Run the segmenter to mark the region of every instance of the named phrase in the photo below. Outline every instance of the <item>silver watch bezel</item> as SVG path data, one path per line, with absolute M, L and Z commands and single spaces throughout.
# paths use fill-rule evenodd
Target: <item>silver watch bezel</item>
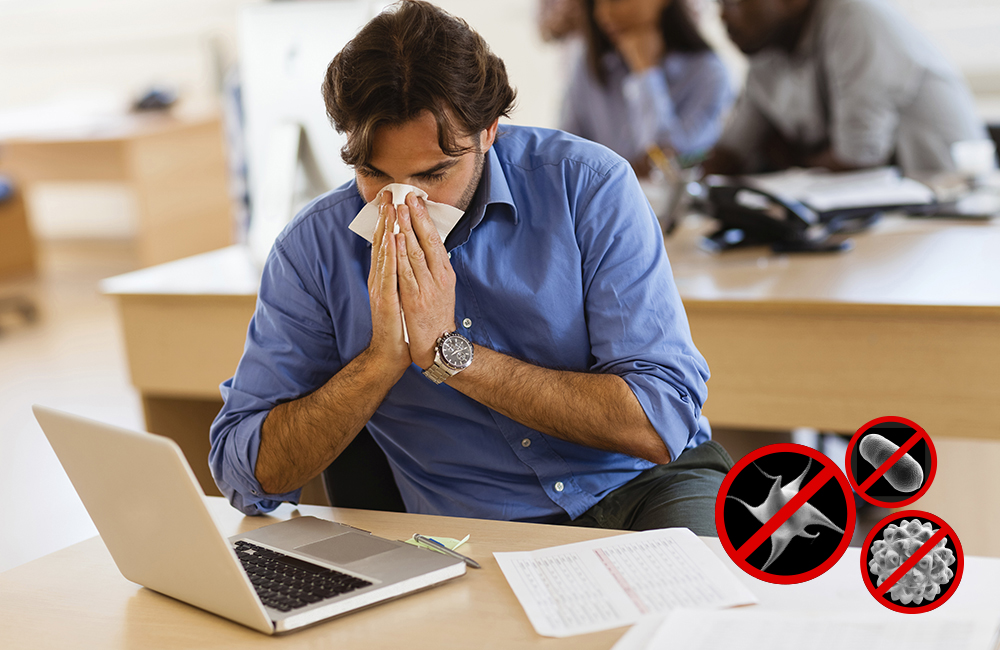
M 435 358 L 432 365 L 423 371 L 423 375 L 432 381 L 436 384 L 440 384 L 470 366 L 474 357 L 474 346 L 470 340 L 456 331 L 444 333 L 435 343 Z M 454 337 L 462 339 L 469 347 L 469 358 L 466 364 L 462 366 L 457 366 L 445 359 L 442 351 L 445 340 Z
M 474 350 L 471 341 L 456 331 L 443 334 L 436 343 L 436 347 L 435 362 L 439 358 L 447 368 L 456 372 L 466 369 L 470 366 L 474 355 Z M 444 351 L 445 341 L 456 338 L 462 340 L 468 347 L 469 353 L 469 357 L 464 365 L 457 365 L 448 360 L 445 356 Z

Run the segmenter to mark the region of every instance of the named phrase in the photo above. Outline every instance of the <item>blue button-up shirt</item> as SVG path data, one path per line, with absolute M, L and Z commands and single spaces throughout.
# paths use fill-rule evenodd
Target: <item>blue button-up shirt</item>
M 482 178 L 469 210 L 445 242 L 456 274 L 456 321 L 460 332 L 475 344 L 548 368 L 619 375 L 627 382 L 673 458 L 711 435 L 699 412 L 706 397 L 707 365 L 692 343 L 685 314 L 673 280 L 657 222 L 628 163 L 608 149 L 558 131 L 507 126 L 488 152 Z M 272 407 L 315 391 L 368 346 L 372 330 L 367 281 L 372 246 L 347 228 L 364 204 L 353 182 L 319 197 L 291 222 L 277 239 L 265 265 L 257 306 L 236 375 L 220 386 L 225 405 L 212 426 L 210 464 L 218 486 L 233 505 L 249 515 L 269 511 L 283 501 L 297 502 L 300 493 L 265 494 L 254 475 L 262 424 Z M 408 512 L 554 523 L 579 516 L 607 494 L 653 465 L 648 461 L 557 439 L 521 425 L 444 384 L 435 385 L 413 364 L 391 390 L 368 423 L 369 431 L 388 457 Z

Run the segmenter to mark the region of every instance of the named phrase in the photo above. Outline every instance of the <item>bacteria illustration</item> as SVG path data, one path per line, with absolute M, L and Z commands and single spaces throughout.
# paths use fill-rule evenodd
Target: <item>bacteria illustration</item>
M 792 539 L 798 536 L 813 539 L 819 536 L 819 532 L 810 534 L 805 531 L 806 526 L 815 525 L 827 527 L 843 534 L 844 530 L 833 523 L 829 518 L 807 501 L 770 536 L 771 546 L 770 556 L 761 570 L 765 571 L 785 551 Z M 764 476 L 773 481 L 766 499 L 759 506 L 752 506 L 743 500 L 733 496 L 725 497 L 743 504 L 755 518 L 762 523 L 766 523 L 801 490 L 802 484 L 812 463 L 811 458 L 804 471 L 795 479 L 782 486 L 782 476 L 771 476 L 758 467 L 757 468 Z
M 897 462 L 885 472 L 883 476 L 893 488 L 901 492 L 912 492 L 921 487 L 924 477 L 923 468 L 910 454 L 904 454 Z M 887 460 L 899 449 L 897 445 L 879 434 L 871 433 L 863 438 L 859 444 L 859 453 L 865 460 L 876 468 L 880 467 Z
M 928 553 L 889 590 L 891 599 L 906 605 L 912 603 L 916 605 L 932 600 L 942 592 L 942 586 L 950 582 L 955 573 L 948 567 L 957 561 L 952 549 L 946 548 L 946 539 L 941 539 Z M 930 522 L 922 522 L 915 518 L 908 521 L 902 520 L 899 525 L 889 524 L 883 532 L 883 539 L 872 543 L 873 558 L 869 563 L 869 571 L 878 576 L 878 587 L 887 579 L 937 532 Z

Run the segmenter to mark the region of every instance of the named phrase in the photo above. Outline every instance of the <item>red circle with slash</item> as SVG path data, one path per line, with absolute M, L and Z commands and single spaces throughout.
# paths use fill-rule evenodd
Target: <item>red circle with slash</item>
M 929 488 L 936 474 L 937 461 L 936 450 L 929 436 L 921 426 L 914 422 L 905 418 L 894 416 L 887 416 L 871 420 L 858 429 L 849 442 L 846 452 L 845 467 L 849 469 L 847 477 L 853 490 L 864 500 L 877 506 L 887 508 L 898 508 L 911 504 L 924 495 Z M 912 495 L 893 501 L 882 500 L 871 496 L 867 493 L 876 482 L 907 452 L 920 441 L 925 441 L 929 454 L 929 468 L 921 468 L 926 469 L 926 477 L 920 488 Z M 866 480 L 859 482 L 856 476 L 855 453 L 856 446 L 869 430 L 885 423 L 899 424 L 914 430 L 908 441 L 901 445 L 895 453 L 878 467 Z
M 893 513 L 876 524 L 866 537 L 860 557 L 862 578 L 868 590 L 876 600 L 889 609 L 902 613 L 913 614 L 927 612 L 939 607 L 953 595 L 961 580 L 964 569 L 964 554 L 960 541 L 952 528 L 940 518 L 930 513 L 917 510 L 908 510 Z M 954 574 L 938 596 L 924 604 L 914 605 L 903 604 L 892 599 L 890 593 L 891 588 L 943 539 L 951 543 L 951 547 L 946 543 L 945 548 L 951 548 L 955 556 L 955 563 L 947 566 L 953 568 Z M 906 519 L 914 518 L 937 525 L 939 529 L 927 541 L 888 576 L 881 585 L 877 585 L 877 575 L 870 570 L 869 564 L 875 555 L 871 549 L 876 537 L 890 525 Z
M 841 558 L 848 547 L 853 535 L 856 517 L 855 504 L 852 490 L 843 472 L 828 458 L 818 451 L 801 445 L 785 443 L 765 446 L 743 457 L 727 474 L 721 486 L 716 503 L 715 518 L 720 541 L 731 559 L 747 574 L 766 582 L 774 584 L 796 584 L 808 581 L 823 574 Z M 813 568 L 794 574 L 771 573 L 751 565 L 749 561 L 750 556 L 808 502 L 829 480 L 834 480 L 845 502 L 846 512 L 846 521 L 841 539 L 829 556 L 817 562 Z M 727 497 L 741 498 L 742 495 L 730 495 L 734 481 L 745 471 L 761 471 L 750 467 L 753 462 L 775 454 L 795 454 L 813 459 L 820 465 L 820 470 L 786 502 L 752 535 L 737 548 L 734 544 L 728 531 L 725 513 Z

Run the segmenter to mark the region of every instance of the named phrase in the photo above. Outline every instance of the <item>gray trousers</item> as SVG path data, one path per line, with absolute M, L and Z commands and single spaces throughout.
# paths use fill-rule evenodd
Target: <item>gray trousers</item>
M 563 522 L 567 525 L 639 531 L 672 527 L 685 527 L 702 536 L 717 536 L 715 521 L 715 502 L 724 477 L 733 465 L 733 460 L 721 445 L 714 441 L 709 441 L 694 448 L 686 450 L 674 461 L 648 469 L 626 484 L 612 491 L 599 502 L 575 520 Z

